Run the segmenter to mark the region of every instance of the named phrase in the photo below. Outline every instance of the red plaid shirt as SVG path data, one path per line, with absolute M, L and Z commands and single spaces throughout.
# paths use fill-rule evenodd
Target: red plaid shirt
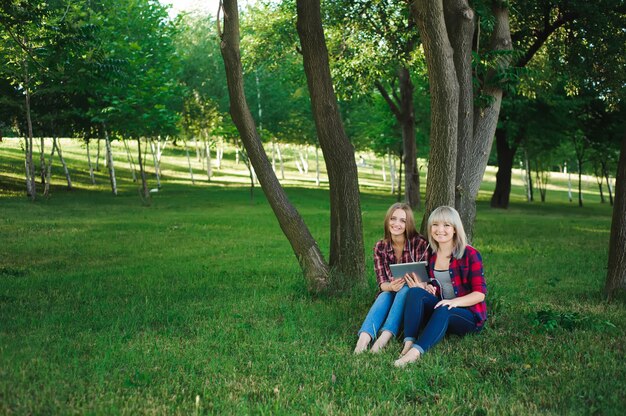
M 464 254 L 461 259 L 451 258 L 449 269 L 452 284 L 457 297 L 465 296 L 475 291 L 486 294 L 487 290 L 483 268 L 482 258 L 479 252 L 471 246 L 467 246 Z M 483 301 L 475 305 L 467 307 L 470 311 L 474 313 L 478 327 L 482 327 L 487 318 L 487 313 L 486 302 Z M 441 289 L 439 284 L 434 278 L 434 270 L 437 254 L 433 253 L 430 258 L 429 269 L 429 274 L 437 290 L 436 296 L 441 297 Z
M 406 240 L 402 255 L 400 262 L 396 258 L 391 241 L 381 240 L 376 243 L 374 247 L 374 267 L 379 288 L 382 283 L 389 282 L 393 279 L 389 265 L 391 264 L 423 261 L 428 261 L 430 257 L 430 252 L 428 249 L 428 241 L 419 234 L 411 238 Z

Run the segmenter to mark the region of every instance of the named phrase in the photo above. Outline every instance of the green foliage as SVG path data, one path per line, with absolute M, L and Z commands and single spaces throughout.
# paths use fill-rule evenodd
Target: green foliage
M 616 328 L 616 325 L 609 320 L 599 318 L 587 315 L 577 312 L 559 312 L 549 309 L 545 309 L 532 313 L 530 318 L 533 326 L 546 331 L 551 332 L 560 329 L 571 331 L 579 329 L 586 329 L 600 331 L 610 328 Z

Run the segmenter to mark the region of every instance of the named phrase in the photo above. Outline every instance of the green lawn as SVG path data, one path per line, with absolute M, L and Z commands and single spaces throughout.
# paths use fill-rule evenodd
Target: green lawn
M 491 318 L 481 336 L 448 337 L 416 364 L 400 370 L 392 367 L 401 345 L 396 342 L 381 355 L 352 355 L 356 332 L 376 293 L 370 248 L 381 235 L 385 209 L 394 201 L 377 172 L 362 168 L 362 206 L 369 285 L 335 297 L 310 297 L 294 256 L 258 186 L 251 202 L 247 179 L 243 165 L 236 165 L 231 151 L 210 184 L 199 162 L 194 161 L 196 185 L 190 185 L 184 152 L 171 146 L 165 153 L 163 187 L 146 207 L 142 204 L 122 153 L 116 155 L 120 196 L 112 197 L 102 165 L 95 186 L 90 184 L 82 147 L 63 142 L 76 190 L 67 192 L 57 163 L 51 198 L 31 202 L 23 195 L 23 161 L 17 140 L 0 143 L 0 414 L 457 414 L 540 414 L 621 415 L 626 407 L 625 322 L 624 298 L 608 305 L 601 297 L 606 272 L 611 206 L 599 203 L 596 184 L 590 180 L 585 185 L 585 208 L 567 202 L 567 182 L 555 176 L 546 204 L 525 202 L 522 188 L 515 187 L 510 210 L 493 210 L 488 207 L 494 172 L 489 171 L 479 200 L 474 244 L 484 256 Z M 289 166 L 287 192 L 327 254 L 329 213 L 327 192 Z

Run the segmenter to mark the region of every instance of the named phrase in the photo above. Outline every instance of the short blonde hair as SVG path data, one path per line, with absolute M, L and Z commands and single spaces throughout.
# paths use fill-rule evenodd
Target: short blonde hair
M 438 248 L 438 243 L 432 238 L 431 228 L 434 222 L 443 222 L 451 224 L 455 228 L 455 233 L 453 239 L 453 250 L 452 254 L 457 260 L 463 257 L 467 244 L 467 238 L 459 213 L 453 208 L 449 206 L 441 206 L 432 211 L 428 219 L 427 226 L 428 239 L 431 246 L 435 252 Z
M 384 239 L 387 241 L 391 241 L 391 234 L 389 230 L 389 226 L 390 220 L 394 212 L 399 209 L 404 211 L 406 214 L 405 233 L 404 233 L 407 240 L 413 237 L 417 234 L 413 212 L 411 208 L 408 204 L 398 202 L 390 206 L 385 216 L 384 223 Z

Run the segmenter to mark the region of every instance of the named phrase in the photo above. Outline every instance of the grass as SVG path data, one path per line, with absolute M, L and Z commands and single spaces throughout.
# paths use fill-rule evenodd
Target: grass
M 245 175 L 230 152 L 211 183 L 200 181 L 202 169 L 196 161 L 196 186 L 189 184 L 183 152 L 166 153 L 168 167 L 161 192 L 154 194 L 150 207 L 143 206 L 121 155 L 117 162 L 120 196 L 112 197 L 103 171 L 98 174 L 98 185 L 90 186 L 81 147 L 64 143 L 76 190 L 67 193 L 61 176 L 55 179 L 51 197 L 32 203 L 23 196 L 21 155 L 18 145 L 5 139 L 0 151 L 0 414 L 442 414 L 468 415 L 587 414 L 620 415 L 626 406 L 625 336 L 626 316 L 623 300 L 608 305 L 600 295 L 605 280 L 611 208 L 598 202 L 595 183 L 587 182 L 584 209 L 567 202 L 566 183 L 556 177 L 546 203 L 525 203 L 522 190 L 515 187 L 510 210 L 493 210 L 488 207 L 489 188 L 493 189 L 492 172 L 488 172 L 478 205 L 475 245 L 484 256 L 489 291 L 490 319 L 480 336 L 448 337 L 417 364 L 400 370 L 391 366 L 399 350 L 398 342 L 379 355 L 351 355 L 357 330 L 376 293 L 370 249 L 380 236 L 383 214 L 393 199 L 370 169 L 360 172 L 370 184 L 361 193 L 369 285 L 335 297 L 310 297 L 290 247 L 259 188 L 251 203 Z M 301 213 L 325 253 L 328 245 L 328 200 L 325 188 L 315 189 L 291 167 L 286 191 Z

